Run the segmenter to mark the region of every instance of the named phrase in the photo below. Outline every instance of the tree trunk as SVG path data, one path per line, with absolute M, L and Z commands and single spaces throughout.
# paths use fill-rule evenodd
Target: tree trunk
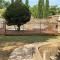
M 17 25 L 18 29 L 17 27 L 17 31 L 20 31 L 20 25 Z

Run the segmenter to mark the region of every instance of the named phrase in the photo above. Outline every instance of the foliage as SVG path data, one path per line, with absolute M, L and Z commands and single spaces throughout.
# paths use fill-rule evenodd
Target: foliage
M 15 0 L 11 0 L 11 3 L 15 2 L 13 1 Z
M 22 2 L 22 0 L 20 0 L 18 1 Z
M 30 9 L 32 17 L 37 18 L 38 18 L 38 6 L 36 5 L 32 6 L 34 7 L 30 7 Z
M 0 9 L 4 8 L 10 5 L 10 2 L 4 0 L 0 0 Z
M 42 0 L 39 0 L 38 5 L 38 18 L 47 18 L 49 15 L 49 0 L 44 0 L 46 1 Z
M 17 25 L 18 29 L 19 30 L 20 30 L 20 26 L 28 22 L 29 20 L 30 22 L 30 19 L 31 15 L 29 10 L 23 3 L 17 2 L 12 3 L 9 7 L 7 7 L 6 11 L 3 15 L 7 22 L 7 25 Z
M 57 6 L 51 6 L 49 9 L 50 16 L 51 15 L 56 15 L 57 13 L 57 9 L 58 11 Z
M 27 0 L 25 1 L 25 5 L 29 8 L 29 1 Z
M 45 9 L 45 14 L 44 16 L 46 19 L 49 15 L 49 0 L 46 0 Z
M 18 2 L 22 3 L 22 0 L 15 0 Z
M 60 14 L 60 7 L 57 7 L 57 6 L 49 6 L 49 8 L 46 8 L 44 7 L 44 9 L 43 9 L 43 18 L 49 17 L 47 16 L 56 15 L 56 14 L 59 15 Z M 34 18 L 38 18 L 38 6 L 37 5 L 34 5 L 33 7 L 30 7 L 31 14 Z M 46 9 L 48 9 L 48 11 Z M 47 12 L 47 13 L 46 13 Z M 47 14 L 47 15 L 46 15 Z
M 6 9 L 4 8 L 5 9 L 0 9 L 0 18 L 3 18 L 3 16 L 2 16 Z
M 43 8 L 44 0 L 39 0 L 38 3 L 38 18 L 43 18 Z
M 5 6 L 3 4 L 4 0 L 0 0 L 0 9 L 1 9 Z
M 57 14 L 60 14 L 60 8 L 57 8 Z
M 9 6 L 10 4 L 10 2 L 8 1 L 4 1 L 4 8 Z

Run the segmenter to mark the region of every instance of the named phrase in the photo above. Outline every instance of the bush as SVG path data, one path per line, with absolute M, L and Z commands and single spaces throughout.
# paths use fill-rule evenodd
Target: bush
M 12 3 L 9 7 L 7 7 L 6 11 L 3 15 L 6 20 L 7 24 L 7 25 L 11 26 L 9 25 L 17 25 L 18 29 L 19 30 L 20 30 L 20 26 L 28 22 L 29 20 L 30 22 L 30 19 L 31 15 L 29 10 L 27 6 L 26 7 L 23 3 L 16 2 Z
M 4 9 L 0 9 L 0 18 L 3 18 L 3 16 L 2 16 L 5 11 L 5 7 Z

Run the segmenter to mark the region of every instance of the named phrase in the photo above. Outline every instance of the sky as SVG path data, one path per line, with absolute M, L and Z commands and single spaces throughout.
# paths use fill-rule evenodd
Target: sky
M 60 7 L 60 0 L 49 0 L 49 4 L 52 5 L 58 5 L 56 6 Z M 32 6 L 38 4 L 38 0 L 29 0 L 29 5 Z M 7 0 L 5 1 L 9 1 L 11 0 Z M 22 1 L 24 2 L 25 0 Z

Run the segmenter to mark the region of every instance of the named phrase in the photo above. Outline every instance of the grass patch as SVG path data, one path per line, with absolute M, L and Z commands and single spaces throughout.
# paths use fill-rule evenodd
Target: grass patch
M 0 9 L 0 18 L 3 18 L 3 16 L 2 16 L 5 11 L 5 7 L 4 9 Z
M 12 41 L 17 41 L 29 43 L 38 42 L 44 42 L 50 39 L 51 38 L 56 38 L 56 36 L 42 36 L 36 35 L 38 36 L 0 36 L 0 42 L 3 41 L 9 42 L 7 41 L 11 42 Z

